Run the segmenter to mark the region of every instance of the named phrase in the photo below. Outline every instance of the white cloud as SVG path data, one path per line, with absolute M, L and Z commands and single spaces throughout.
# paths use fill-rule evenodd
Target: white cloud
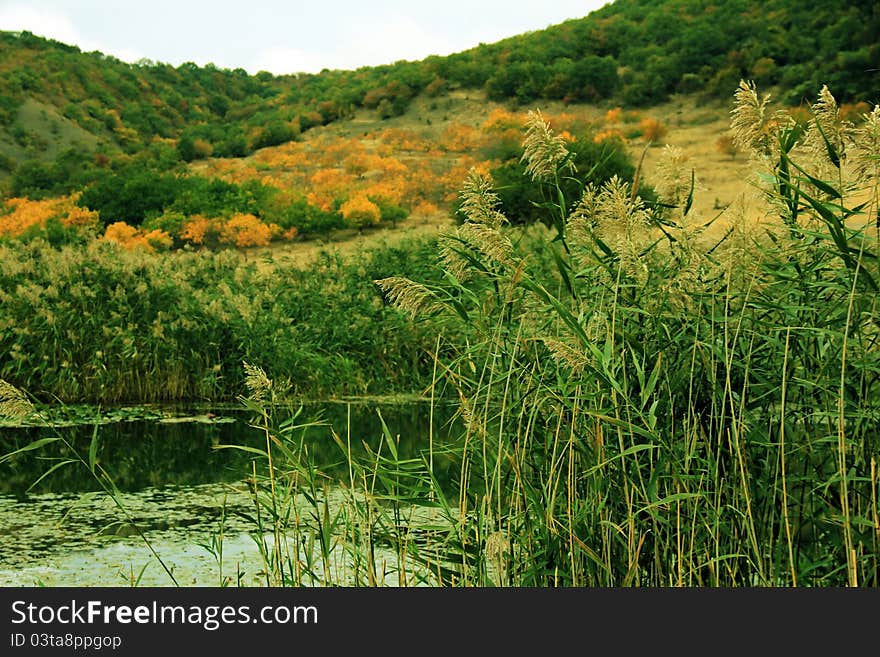
M 81 38 L 79 33 L 70 21 L 63 15 L 46 8 L 40 8 L 19 4 L 6 4 L 0 7 L 0 24 L 3 30 L 14 31 L 20 31 L 25 30 L 66 43 L 74 43 Z
M 253 73 L 263 70 L 276 74 L 297 73 L 301 72 L 310 73 L 318 72 L 324 68 L 334 68 L 328 57 L 316 52 L 310 52 L 302 49 L 279 46 L 260 49 L 256 55 Z
M 47 7 L 38 7 L 17 3 L 5 3 L 0 6 L 0 29 L 7 31 L 29 31 L 36 35 L 56 40 L 66 44 L 75 45 L 84 52 L 99 51 L 127 62 L 135 62 L 145 56 L 138 51 L 128 47 L 115 47 L 85 37 L 81 32 L 65 14 Z
M 327 35 L 326 40 L 331 43 L 331 47 L 324 46 L 321 50 L 281 46 L 266 47 L 259 50 L 255 60 L 255 68 L 278 74 L 302 72 L 315 73 L 325 68 L 350 70 L 365 66 L 389 64 L 402 59 L 417 60 L 433 54 L 448 54 L 466 47 L 433 33 L 411 18 L 396 16 L 390 19 L 364 22 Z
M 389 20 L 360 24 L 355 34 L 348 55 L 355 68 L 354 61 L 363 61 L 362 65 L 372 65 L 390 63 L 402 59 L 420 59 L 433 54 L 447 54 L 454 51 L 457 47 L 455 43 L 434 33 L 411 18 L 396 16 Z

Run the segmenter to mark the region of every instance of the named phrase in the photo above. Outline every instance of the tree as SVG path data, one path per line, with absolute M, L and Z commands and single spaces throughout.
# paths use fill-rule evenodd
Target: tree
M 364 227 L 378 224 L 381 220 L 381 212 L 379 207 L 364 195 L 357 195 L 344 203 L 340 208 L 340 212 L 347 223 L 351 226 L 360 229 Z
M 180 189 L 180 183 L 175 176 L 146 169 L 135 169 L 131 171 L 107 174 L 85 189 L 78 201 L 78 205 L 98 212 L 102 223 L 106 225 L 118 221 L 123 221 L 133 226 L 139 226 L 147 217 L 159 214 L 174 201 Z
M 584 187 L 588 182 L 598 185 L 615 175 L 628 182 L 632 182 L 635 172 L 635 166 L 626 151 L 623 142 L 618 139 L 609 139 L 596 143 L 587 134 L 566 144 L 577 172 L 567 174 L 559 180 L 569 211 L 579 201 Z M 526 165 L 516 156 L 490 171 L 501 205 L 501 210 L 513 224 L 526 224 L 538 221 L 547 222 L 552 220 L 552 214 L 541 208 L 542 204 L 558 202 L 558 198 L 550 196 L 546 185 L 532 180 L 526 173 Z M 653 190 L 643 187 L 638 191 L 645 197 L 653 199 Z

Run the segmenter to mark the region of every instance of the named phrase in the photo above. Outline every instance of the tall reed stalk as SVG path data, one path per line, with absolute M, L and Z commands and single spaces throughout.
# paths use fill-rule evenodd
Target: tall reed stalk
M 444 284 L 425 284 L 395 276 L 376 283 L 405 312 L 440 316 L 473 332 L 443 369 L 459 399 L 467 430 L 459 448 L 459 529 L 450 546 L 460 556 L 459 581 L 476 584 L 631 586 L 876 585 L 876 475 L 871 469 L 880 448 L 880 406 L 878 402 L 877 240 L 866 231 L 877 211 L 877 108 L 855 126 L 840 120 L 833 97 L 823 88 L 806 127 L 768 111 L 768 103 L 744 82 L 737 93 L 732 125 L 738 145 L 752 152 L 764 196 L 782 221 L 749 231 L 736 218 L 721 240 L 709 241 L 703 224 L 691 217 L 695 173 L 679 172 L 691 191 L 649 207 L 620 180 L 584 189 L 581 201 L 571 213 L 558 182 L 568 166 L 564 143 L 536 112 L 531 117 L 523 149 L 530 173 L 547 187 L 548 211 L 561 215 L 555 236 L 507 229 L 490 181 L 474 173 L 465 186 L 462 207 L 468 218 L 441 246 L 439 261 L 447 274 Z

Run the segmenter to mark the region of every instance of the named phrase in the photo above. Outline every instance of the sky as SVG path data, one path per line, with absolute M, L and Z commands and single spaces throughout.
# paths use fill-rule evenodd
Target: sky
M 262 70 L 273 73 L 318 72 L 324 68 L 349 70 L 364 66 L 392 63 L 401 59 L 418 60 L 430 55 L 444 55 L 584 16 L 606 4 L 608 0 L 554 0 L 546 4 L 530 0 L 450 0 L 426 2 L 399 0 L 322 0 L 212 0 L 0 0 L 0 30 L 25 31 L 80 47 L 85 52 L 96 50 L 131 63 L 144 59 L 175 65 L 190 61 L 202 66 L 209 63 L 226 69 L 242 68 L 252 74 Z

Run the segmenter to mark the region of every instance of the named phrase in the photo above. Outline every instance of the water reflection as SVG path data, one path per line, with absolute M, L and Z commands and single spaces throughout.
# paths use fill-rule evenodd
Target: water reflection
M 43 437 L 63 436 L 81 457 L 87 457 L 94 430 L 99 432 L 98 461 L 122 492 L 167 485 L 190 486 L 239 480 L 250 472 L 253 455 L 239 450 L 213 448 L 218 445 L 230 444 L 265 447 L 264 433 L 250 425 L 257 419 L 251 412 L 239 408 L 223 409 L 174 408 L 165 410 L 171 416 L 164 420 L 126 420 L 97 425 L 84 424 L 56 427 L 0 428 L 0 453 L 9 453 Z M 415 458 L 428 450 L 431 431 L 437 447 L 454 437 L 454 409 L 450 406 L 434 406 L 432 428 L 430 408 L 426 403 L 379 404 L 366 402 L 324 402 L 304 404 L 296 424 L 317 420 L 324 424 L 297 430 L 296 441 L 302 431 L 312 459 L 319 468 L 332 475 L 343 475 L 347 472 L 343 454 L 330 434 L 332 430 L 350 444 L 355 455 L 364 455 L 363 443 L 376 448 L 382 437 L 381 415 L 392 435 L 400 436 L 399 449 L 401 458 Z M 0 493 L 25 499 L 28 490 L 52 464 L 49 458 L 71 458 L 75 455 L 60 442 L 35 452 L 29 452 L 0 465 Z M 85 466 L 71 464 L 59 469 L 33 487 L 31 493 L 92 491 L 100 488 Z M 437 458 L 438 474 L 443 479 L 443 460 Z M 290 412 L 281 409 L 275 419 L 284 420 Z
M 173 566 L 183 585 L 217 585 L 218 564 L 200 544 L 208 543 L 224 516 L 229 563 L 234 564 L 242 585 L 258 585 L 259 554 L 249 534 L 254 528 L 244 521 L 252 503 L 243 480 L 251 471 L 254 455 L 238 450 L 212 448 L 220 443 L 264 447 L 264 433 L 252 427 L 253 413 L 240 409 L 166 409 L 166 421 L 134 419 L 54 427 L 0 428 L 0 454 L 6 454 L 43 437 L 63 436 L 84 459 L 95 431 L 99 437 L 98 463 L 111 474 L 132 520 Z M 147 565 L 141 585 L 168 585 L 172 583 L 130 524 L 122 521 L 118 510 L 83 464 L 69 464 L 32 486 L 57 458 L 70 458 L 73 453 L 58 441 L 42 449 L 24 453 L 0 465 L 0 586 L 115 586 L 124 584 Z M 380 414 L 392 436 L 399 436 L 398 453 L 401 459 L 416 458 L 428 451 L 430 435 L 438 451 L 433 460 L 437 478 L 443 485 L 453 467 L 439 452 L 460 433 L 452 406 L 431 407 L 420 403 L 390 404 L 341 402 L 305 405 L 296 423 L 320 420 L 323 425 L 306 427 L 303 439 L 315 464 L 327 474 L 347 478 L 347 465 L 330 431 L 335 431 L 356 457 L 366 457 L 365 443 L 374 451 L 384 438 Z

